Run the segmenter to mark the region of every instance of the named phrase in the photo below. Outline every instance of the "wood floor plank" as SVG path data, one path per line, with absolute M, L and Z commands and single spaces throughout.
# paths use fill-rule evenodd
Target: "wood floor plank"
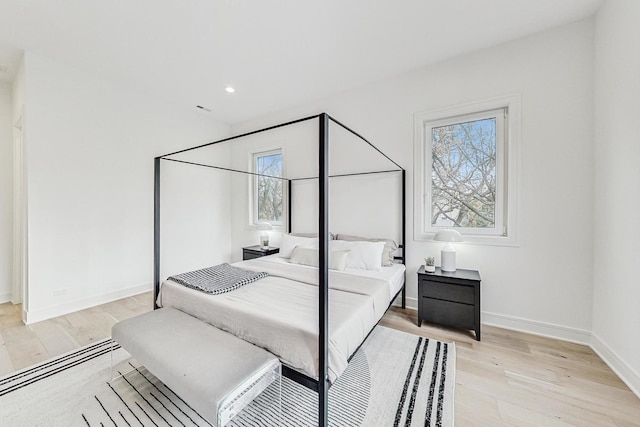
M 7 343 L 6 346 L 8 352 L 14 369 L 19 370 L 44 361 L 50 358 L 50 356 L 38 338 L 34 336 L 35 337 L 27 339 L 14 343 Z
M 481 410 L 471 411 L 466 411 L 464 407 L 456 402 L 455 417 L 455 425 L 463 427 L 510 427 L 513 425 L 506 422 L 501 419 L 485 413 Z
M 569 387 L 565 385 L 547 384 L 532 382 L 521 378 L 519 379 L 509 379 L 508 384 L 519 393 L 523 391 L 532 395 L 543 395 L 549 397 L 553 402 L 549 408 L 562 408 L 562 413 L 578 419 L 583 417 L 587 420 L 598 419 L 602 416 L 610 417 L 614 413 L 620 419 L 635 422 L 636 426 L 640 426 L 640 399 L 630 395 L 621 401 L 605 393 L 594 393 L 587 387 Z
M 135 295 L 131 297 L 148 310 L 152 310 L 154 305 L 153 302 L 153 292 L 148 292 L 136 295 Z
M 0 316 L 6 315 L 15 316 L 16 312 L 20 312 L 21 308 L 21 304 L 14 304 L 10 302 L 8 302 L 0 304 Z
M 95 331 L 91 331 L 91 325 L 87 325 L 84 317 L 78 312 L 72 313 L 49 320 L 54 322 L 64 328 L 77 343 L 81 346 L 89 344 L 92 340 L 87 335 L 95 335 Z
M 498 401 L 498 405 L 502 420 L 506 422 L 510 425 L 521 427 L 537 427 L 541 426 L 550 427 L 570 427 L 576 425 L 564 421 L 556 417 L 537 411 L 532 410 L 518 405 L 503 401 Z M 586 426 L 615 427 L 611 421 L 607 424 L 579 424 Z
M 613 415 L 612 418 L 616 426 L 617 427 L 636 427 L 639 425 L 637 421 L 635 422 L 622 419 L 621 419 L 615 415 Z
M 135 299 L 131 298 L 125 298 L 125 299 L 103 305 L 103 309 L 118 321 L 126 320 L 127 319 L 143 313 L 151 309 L 147 306 L 142 304 Z
M 496 420 L 500 419 L 500 414 L 498 410 L 498 405 L 496 399 L 481 392 L 468 388 L 463 385 L 458 383 L 455 389 L 456 414 L 461 411 L 472 413 L 482 413 L 486 416 L 491 417 Z
M 561 382 L 576 390 L 583 390 L 583 393 L 590 396 L 594 399 L 603 399 L 607 401 L 609 400 L 618 403 L 622 403 L 630 405 L 633 407 L 638 404 L 637 409 L 640 410 L 638 399 L 626 386 L 621 380 L 622 386 L 609 386 L 608 381 L 588 380 L 575 376 L 561 378 Z
M 597 426 L 615 426 L 611 417 L 612 412 L 610 407 L 606 407 L 601 405 L 594 405 L 592 401 L 585 399 L 581 393 L 575 393 L 571 390 L 565 387 L 552 384 L 535 383 L 526 378 L 508 379 L 508 383 L 514 394 L 523 392 L 532 396 L 544 396 L 549 400 L 538 406 L 534 404 L 531 405 L 518 403 L 519 406 L 535 411 L 551 415 L 555 418 L 574 425 Z M 633 411 L 632 407 L 619 408 L 631 415 Z
M 80 345 L 63 327 L 56 323 L 43 321 L 36 323 L 30 326 L 45 348 L 51 357 L 69 352 L 80 347 Z
M 93 309 L 89 309 L 66 315 L 56 319 L 57 323 L 62 327 L 82 346 L 90 344 L 110 336 L 111 327 L 118 321 L 107 312 Z
M 5 345 L 0 345 L 0 376 L 3 376 L 12 372 L 16 370 L 13 366 L 10 356 L 7 349 Z
M 37 338 L 35 334 L 31 328 L 23 324 L 17 325 L 12 325 L 2 329 L 2 334 L 5 344 L 9 345 L 10 344 L 14 345 L 24 341 L 33 340 L 31 339 Z
M 9 302 L 7 303 L 0 304 L 0 328 L 23 325 L 22 324 L 21 305 L 15 305 Z
M 535 363 L 531 363 L 532 356 L 515 353 L 508 350 L 498 351 L 488 345 L 484 347 L 489 351 L 484 351 L 461 349 L 458 353 L 458 358 L 462 364 L 467 360 L 473 361 L 474 364 L 480 364 L 480 367 L 486 369 L 497 369 L 504 375 L 507 371 L 517 375 L 527 376 L 542 381 L 560 383 L 560 378 L 553 368 Z

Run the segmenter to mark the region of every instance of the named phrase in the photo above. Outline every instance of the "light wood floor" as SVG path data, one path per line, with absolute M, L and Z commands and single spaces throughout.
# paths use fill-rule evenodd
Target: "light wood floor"
M 151 310 L 153 306 L 151 293 L 146 293 L 134 297 L 126 298 L 110 303 L 25 326 L 21 319 L 21 306 L 10 303 L 0 304 L 0 376 L 24 368 L 99 340 L 110 337 L 111 327 L 117 322 Z
M 483 325 L 481 342 L 476 341 L 472 332 L 454 331 L 424 324 L 420 329 L 416 324 L 416 311 L 392 308 L 382 319 L 381 325 L 443 341 L 455 341 L 457 354 L 456 364 L 455 415 L 456 426 L 462 427 L 535 426 L 574 426 L 621 427 L 640 426 L 640 401 L 606 364 L 589 347 Z
M 640 426 L 640 401 L 589 347 L 492 327 L 483 327 L 482 343 L 475 341 L 472 333 L 447 329 L 425 324 L 420 329 L 415 325 L 416 311 L 393 308 L 382 318 L 381 325 L 443 341 L 455 341 L 457 353 L 456 366 L 455 417 L 457 427 L 542 426 L 570 426 L 619 427 Z M 107 337 L 114 323 L 152 309 L 152 296 L 148 293 L 26 326 L 22 325 L 19 306 L 0 304 L 0 376 Z

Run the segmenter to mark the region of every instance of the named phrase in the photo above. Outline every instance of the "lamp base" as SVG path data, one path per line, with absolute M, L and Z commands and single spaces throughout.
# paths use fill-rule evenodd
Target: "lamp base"
M 456 252 L 450 244 L 448 244 L 441 250 L 441 270 L 445 272 L 456 272 Z

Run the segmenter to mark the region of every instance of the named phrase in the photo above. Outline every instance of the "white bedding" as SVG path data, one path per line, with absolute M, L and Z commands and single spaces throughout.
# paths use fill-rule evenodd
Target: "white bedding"
M 389 286 L 389 304 L 401 289 L 404 283 L 404 275 L 406 268 L 404 264 L 392 264 L 391 266 L 383 267 L 379 270 L 368 270 L 349 268 L 345 268 L 341 273 L 358 276 L 374 278 L 383 280 L 387 282 Z M 278 254 L 273 254 L 259 259 L 263 260 L 267 260 L 270 262 L 291 265 L 287 259 L 278 256 Z M 314 267 L 304 266 L 300 267 L 311 269 L 317 271 Z M 239 263 L 233 265 L 240 266 Z
M 239 267 L 259 271 L 267 271 L 270 276 L 225 294 L 212 296 L 187 288 L 169 280 L 162 284 L 158 301 L 159 306 L 174 307 L 268 350 L 277 356 L 287 365 L 313 378 L 318 378 L 318 272 L 316 268 L 291 264 L 275 255 L 232 264 Z M 398 276 L 404 279 L 404 265 L 385 267 L 379 271 L 330 271 L 329 288 L 329 379 L 333 382 L 346 368 L 349 358 L 383 315 L 402 283 L 398 284 Z

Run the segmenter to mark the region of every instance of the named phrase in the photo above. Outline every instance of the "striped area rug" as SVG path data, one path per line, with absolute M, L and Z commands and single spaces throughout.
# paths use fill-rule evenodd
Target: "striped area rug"
M 4 426 L 212 426 L 111 340 L 106 340 L 0 379 L 0 419 Z M 335 426 L 453 426 L 453 400 L 455 377 L 455 349 L 453 345 L 378 326 L 354 356 L 345 372 L 330 389 L 329 424 Z M 281 411 L 278 406 L 278 388 L 276 384 L 271 386 L 228 425 L 235 426 L 315 426 L 317 394 L 284 377 L 281 384 Z M 114 375 L 125 374 L 109 382 L 113 357 Z

